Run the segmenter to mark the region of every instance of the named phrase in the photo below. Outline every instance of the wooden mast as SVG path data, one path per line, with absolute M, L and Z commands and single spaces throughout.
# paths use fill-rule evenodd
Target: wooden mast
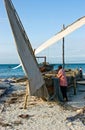
M 63 41 L 62 46 L 62 58 L 63 70 L 65 67 L 65 63 L 64 50 L 64 41 L 65 41 L 63 36 L 62 43 Z M 65 28 L 64 23 L 63 25 L 63 31 Z

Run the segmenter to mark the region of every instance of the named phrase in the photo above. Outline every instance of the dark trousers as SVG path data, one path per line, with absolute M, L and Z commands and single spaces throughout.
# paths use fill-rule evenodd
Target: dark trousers
M 67 87 L 65 86 L 60 86 L 61 92 L 62 92 L 63 100 L 64 98 L 67 102 L 68 101 L 67 94 Z

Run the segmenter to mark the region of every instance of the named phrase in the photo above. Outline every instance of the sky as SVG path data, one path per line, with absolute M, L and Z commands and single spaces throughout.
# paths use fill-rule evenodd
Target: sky
M 27 0 L 23 1 L 19 0 L 12 0 L 12 1 L 17 12 L 23 25 L 31 44 L 33 49 L 34 49 L 38 48 L 41 44 L 62 30 L 63 26 L 64 23 L 65 27 L 71 24 L 80 18 L 84 16 L 85 16 L 85 0 Z M 14 40 L 9 22 L 3 0 L 0 0 L 0 64 L 16 64 L 20 63 L 19 57 L 17 52 Z M 85 25 L 83 26 L 72 33 L 65 37 L 65 62 L 68 63 L 85 63 Z M 40 54 L 39 52 L 39 56 L 46 56 L 47 58 L 47 62 L 52 63 L 62 63 L 62 39 L 56 43 L 43 51 Z

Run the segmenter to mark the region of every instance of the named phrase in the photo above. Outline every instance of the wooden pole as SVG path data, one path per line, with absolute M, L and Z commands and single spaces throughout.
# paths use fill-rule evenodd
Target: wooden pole
M 76 77 L 74 77 L 74 95 L 76 95 Z
M 65 67 L 65 63 L 64 50 L 64 36 L 63 38 L 62 41 L 63 39 L 62 48 L 62 61 L 63 63 L 62 62 L 63 66 L 63 70 Z M 63 24 L 63 29 L 64 31 L 65 27 Z
M 29 89 L 29 81 L 27 81 L 26 88 L 26 93 L 25 98 L 24 109 L 26 109 L 27 108 L 28 96 L 30 96 Z
M 73 72 L 74 80 L 74 95 L 76 95 L 76 76 L 75 72 Z

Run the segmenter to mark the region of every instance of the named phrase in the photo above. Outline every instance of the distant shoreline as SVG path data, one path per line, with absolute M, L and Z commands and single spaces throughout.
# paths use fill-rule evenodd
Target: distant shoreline
M 13 65 L 19 65 L 21 63 L 0 63 L 0 65 L 10 65 L 8 64 Z M 85 64 L 85 63 L 77 63 L 79 62 L 73 63 L 74 62 L 70 63 L 65 63 L 65 65 L 72 64 Z M 51 63 L 47 62 L 50 64 L 56 65 L 57 64 L 63 64 L 61 63 Z

